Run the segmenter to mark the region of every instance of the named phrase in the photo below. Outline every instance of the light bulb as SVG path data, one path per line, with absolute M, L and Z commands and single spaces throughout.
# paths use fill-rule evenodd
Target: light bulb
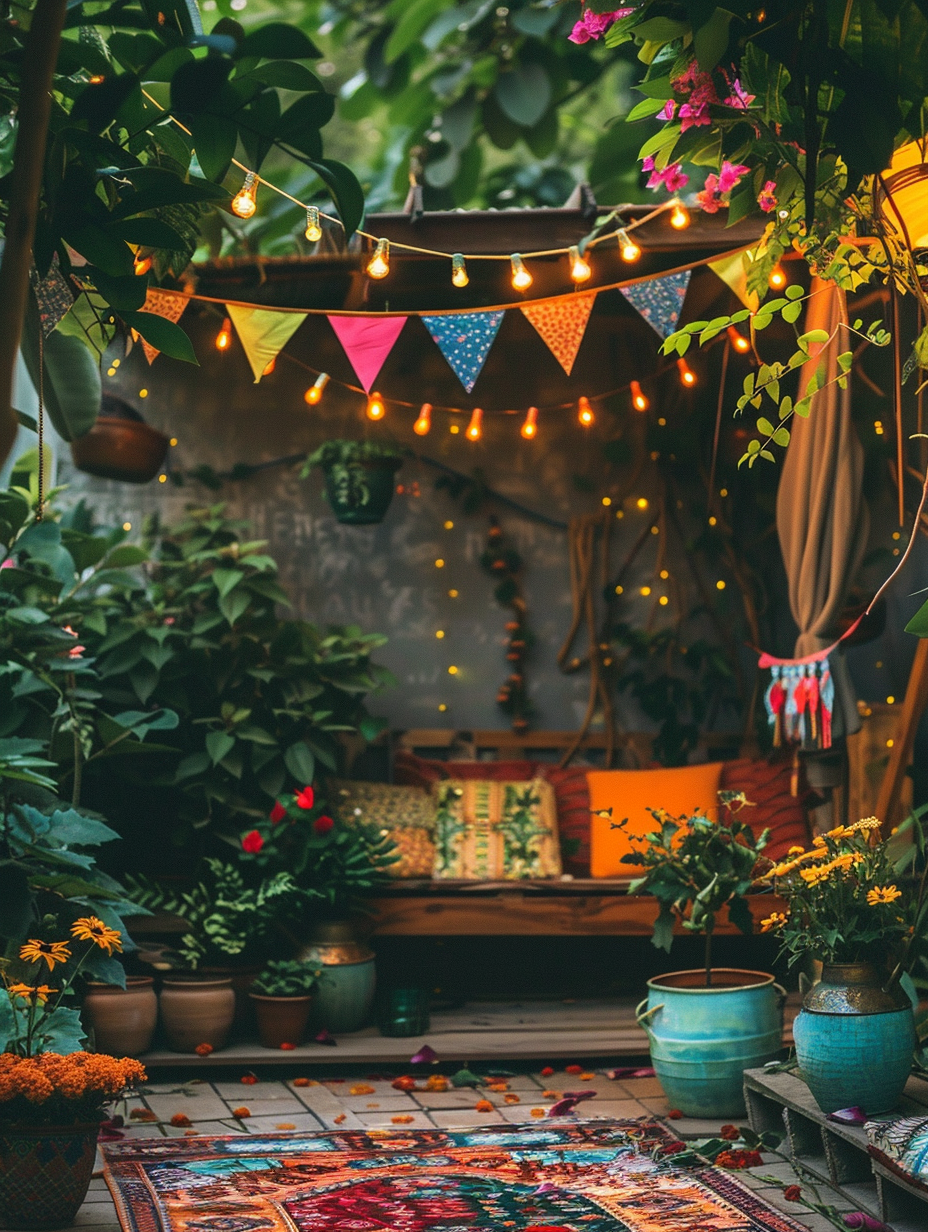
M 640 384 L 636 379 L 630 382 L 630 389 L 632 396 L 632 403 L 635 410 L 642 412 L 646 411 L 650 405 L 648 398 L 644 395 Z
M 385 406 L 382 398 L 379 393 L 375 392 L 369 395 L 366 411 L 367 416 L 370 420 L 377 421 L 381 419 L 385 416 Z
M 374 253 L 366 269 L 367 274 L 373 279 L 382 279 L 390 273 L 389 258 L 389 240 L 382 238 L 377 241 Z
M 678 230 L 684 229 L 690 225 L 690 216 L 688 211 L 681 203 L 676 202 L 670 216 L 670 225 Z
M 306 225 L 304 233 L 306 239 L 311 242 L 318 242 L 322 237 L 323 232 L 320 224 L 318 207 L 314 206 L 308 206 L 306 212 Z
M 308 405 L 316 405 L 321 401 L 325 388 L 329 382 L 330 378 L 328 374 L 323 372 L 317 378 L 314 384 L 307 389 L 304 395 L 304 399 Z
M 511 283 L 514 289 L 521 291 L 527 290 L 532 284 L 533 280 L 532 276 L 524 265 L 521 255 L 517 253 L 511 255 L 511 260 L 512 276 Z
M 426 402 L 422 406 L 417 419 L 414 424 L 414 432 L 418 435 L 423 436 L 428 434 L 431 426 L 431 420 L 432 404 Z
M 537 434 L 537 426 L 538 408 L 534 406 L 529 406 L 527 413 L 526 418 L 520 430 L 522 437 L 528 440 L 534 439 Z
M 570 273 L 571 279 L 576 283 L 582 283 L 588 280 L 592 274 L 592 268 L 580 252 L 578 246 L 574 245 L 569 248 Z
M 137 255 L 134 259 L 134 272 L 136 276 L 143 276 L 151 269 L 153 262 L 152 256 L 148 255 L 144 257 Z
M 788 280 L 785 271 L 782 266 L 778 264 L 774 267 L 769 276 L 768 281 L 770 288 L 778 290 L 784 288 L 787 284 Z
M 578 420 L 581 425 L 587 427 L 594 423 L 595 417 L 588 398 L 585 395 L 578 398 Z
M 687 365 L 685 358 L 681 357 L 676 361 L 680 376 L 681 383 L 686 387 L 693 387 L 696 383 L 697 379 L 695 374 Z
M 750 349 L 750 342 L 742 335 L 738 331 L 733 325 L 729 325 L 726 331 L 730 342 L 734 349 L 741 353 L 747 353 Z
M 272 357 L 268 362 L 262 372 L 262 376 L 268 376 L 274 372 L 276 365 L 276 357 Z
M 238 218 L 249 219 L 256 213 L 257 178 L 254 172 L 248 172 L 243 185 L 231 202 L 231 210 Z
M 454 286 L 460 288 L 466 287 L 469 283 L 469 279 L 466 268 L 464 256 L 460 252 L 452 255 L 452 276 L 451 280 Z
M 618 232 L 619 238 L 621 259 L 628 263 L 632 263 L 638 260 L 641 254 L 641 249 L 633 239 L 628 234 L 626 230 L 623 229 Z
M 215 345 L 218 350 L 223 351 L 229 348 L 231 341 L 231 322 L 229 318 L 225 318 L 220 331 L 217 335 L 215 341 Z
M 477 407 L 473 410 L 469 424 L 466 430 L 466 435 L 469 440 L 476 441 L 480 439 L 482 431 L 482 424 L 483 412 L 481 408 Z

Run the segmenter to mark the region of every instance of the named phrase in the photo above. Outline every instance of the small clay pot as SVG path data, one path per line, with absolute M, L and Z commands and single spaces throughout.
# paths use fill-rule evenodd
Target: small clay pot
M 146 483 L 153 479 L 160 471 L 169 447 L 169 440 L 167 436 L 138 419 L 101 415 L 89 432 L 71 442 L 71 451 L 74 464 L 79 470 L 97 477 L 132 483 Z
M 157 1022 L 158 1002 L 153 986 L 153 976 L 128 976 L 125 990 L 115 985 L 91 983 L 83 1001 L 82 1011 L 86 1025 L 92 1029 L 96 1051 L 117 1056 L 138 1056 L 149 1049 Z
M 226 1043 L 232 1028 L 235 1012 L 235 995 L 230 978 L 198 978 L 192 975 L 174 975 L 165 977 L 160 997 L 161 1018 L 169 1049 L 179 1052 L 195 1052 L 199 1044 L 209 1044 L 215 1050 L 221 1049 Z
M 313 999 L 312 995 L 285 997 L 269 996 L 252 992 L 248 993 L 254 1004 L 261 1044 L 266 1048 L 279 1049 L 284 1042 L 296 1045 L 301 1043 L 308 1021 Z

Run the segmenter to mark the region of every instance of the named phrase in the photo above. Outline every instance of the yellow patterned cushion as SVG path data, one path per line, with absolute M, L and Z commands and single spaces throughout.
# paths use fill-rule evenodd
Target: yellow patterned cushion
M 434 876 L 439 879 L 490 880 L 560 877 L 562 871 L 557 830 L 555 798 L 551 785 L 542 779 L 516 782 L 453 779 L 435 784 L 433 790 L 437 802 Z
M 358 821 L 379 827 L 393 841 L 400 859 L 388 869 L 391 876 L 402 879 L 431 877 L 435 854 L 433 838 L 435 823 L 435 803 L 428 793 L 420 788 L 366 782 L 334 781 L 331 785 L 331 801 L 333 816 L 347 824 Z

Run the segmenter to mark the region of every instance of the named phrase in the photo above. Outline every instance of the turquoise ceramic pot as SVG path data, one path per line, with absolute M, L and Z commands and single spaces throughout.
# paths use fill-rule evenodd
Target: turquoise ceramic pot
M 355 1032 L 364 1026 L 370 1016 L 376 988 L 375 956 L 369 947 L 355 938 L 349 925 L 342 921 L 329 921 L 318 925 L 311 936 L 310 943 L 298 956 L 300 961 L 322 969 L 314 994 L 311 1022 L 316 1029 L 324 1029 L 334 1034 Z
M 712 987 L 705 987 L 705 970 L 678 972 L 649 979 L 649 997 L 639 1006 L 635 1017 L 648 1034 L 652 1064 L 670 1105 L 688 1116 L 711 1118 L 744 1115 L 743 1070 L 760 1066 L 777 1057 L 782 1047 L 782 1010 L 785 994 L 770 974 L 732 969 L 714 969 Z
M 912 1003 L 905 989 L 897 985 L 887 992 L 882 987 L 884 976 L 871 964 L 825 964 L 821 980 L 803 998 L 803 1007 L 792 1027 L 800 1072 L 820 1108 L 827 1114 L 848 1107 L 860 1107 L 869 1117 L 891 1111 L 899 1102 L 911 1069 L 916 1036 Z

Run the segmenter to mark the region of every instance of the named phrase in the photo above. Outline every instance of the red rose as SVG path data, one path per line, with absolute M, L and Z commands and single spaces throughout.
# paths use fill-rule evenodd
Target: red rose
M 317 835 L 322 836 L 330 832 L 334 826 L 334 820 L 329 816 L 325 815 L 321 815 L 314 821 L 314 830 Z
M 253 830 L 242 837 L 242 849 L 249 854 L 256 854 L 260 852 L 264 844 L 264 838 L 258 830 Z
M 678 1119 L 682 1119 L 683 1115 L 682 1111 L 678 1109 L 672 1109 L 667 1112 L 666 1118 L 675 1120 Z
M 312 785 L 307 785 L 299 792 L 295 793 L 296 804 L 300 808 L 306 810 L 312 809 L 314 805 L 315 795 Z
M 214 1050 L 214 1046 L 206 1042 L 197 1045 L 195 1051 L 199 1056 L 204 1057 L 209 1056 Z
M 740 1138 L 740 1130 L 734 1125 L 727 1124 L 722 1126 L 719 1132 L 719 1137 L 727 1141 L 734 1141 Z
M 716 1158 L 715 1162 L 717 1166 L 734 1170 L 738 1170 L 760 1166 L 763 1162 L 761 1154 L 757 1150 L 736 1149 L 720 1153 Z
M 286 816 L 286 809 L 278 802 L 275 803 L 269 815 L 270 821 L 274 824 L 276 824 L 283 820 Z
M 545 1066 L 540 1072 L 542 1077 L 548 1077 L 552 1076 L 555 1072 L 553 1068 L 549 1066 Z
M 580 1075 L 583 1071 L 583 1067 L 576 1064 L 572 1064 L 565 1067 L 565 1073 L 572 1075 Z
M 789 1201 L 801 1201 L 801 1187 L 798 1185 L 790 1185 L 784 1189 L 783 1196 Z

